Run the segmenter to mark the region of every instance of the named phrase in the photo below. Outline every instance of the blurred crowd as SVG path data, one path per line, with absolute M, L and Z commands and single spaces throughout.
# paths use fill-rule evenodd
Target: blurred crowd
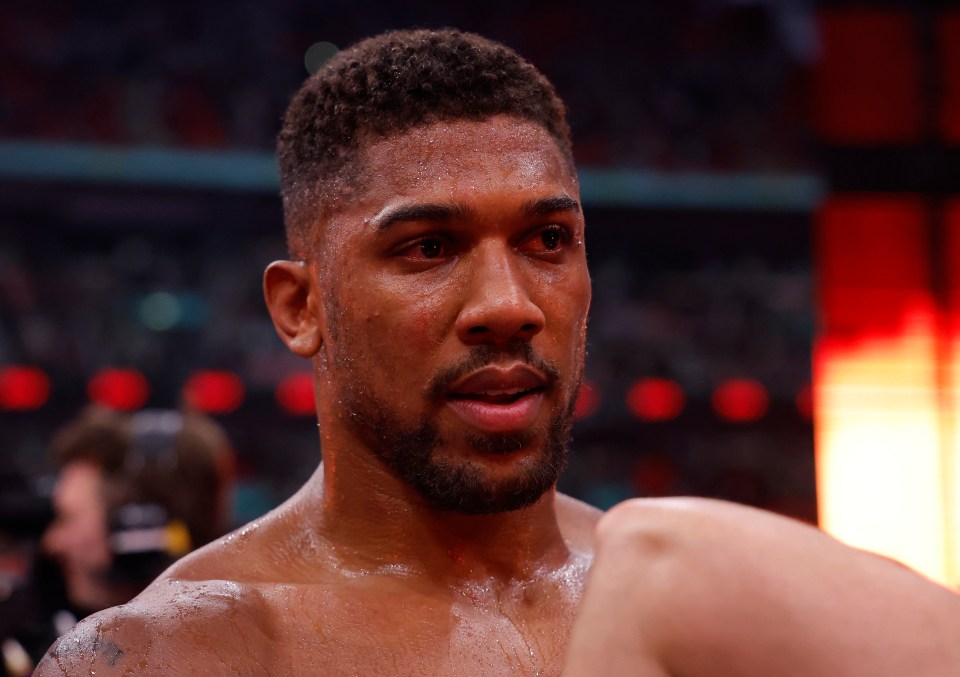
M 806 165 L 803 93 L 805 73 L 817 50 L 812 0 L 753 1 L 693 0 L 630 3 L 514 2 L 462 3 L 445 7 L 423 0 L 411 3 L 367 2 L 359 12 L 350 2 L 209 2 L 79 3 L 57 0 L 36 3 L 17 0 L 0 8 L 0 137 L 217 149 L 242 147 L 271 150 L 282 111 L 305 73 L 304 55 L 312 44 L 324 41 L 342 47 L 362 37 L 393 27 L 451 25 L 480 32 L 518 49 L 553 80 L 569 107 L 577 160 L 584 165 L 635 166 L 671 169 L 795 169 Z
M 86 233 L 81 239 L 66 228 L 54 244 L 25 228 L 5 249 L 0 280 L 0 362 L 39 365 L 51 375 L 54 390 L 50 403 L 34 414 L 35 424 L 15 425 L 6 414 L 12 457 L 32 475 L 42 471 L 35 452 L 55 418 L 87 401 L 89 379 L 104 366 L 133 366 L 151 383 L 147 406 L 180 407 L 183 385 L 196 369 L 225 369 L 239 376 L 247 397 L 236 411 L 220 413 L 249 472 L 280 498 L 302 481 L 316 459 L 316 435 L 308 416 L 292 417 L 281 409 L 273 394 L 282 378 L 307 368 L 279 342 L 262 302 L 259 279 L 267 262 L 284 255 L 278 216 L 254 229 L 215 222 L 158 235 Z M 650 430 L 627 405 L 627 391 L 638 378 L 669 378 L 681 387 L 687 404 L 674 424 L 687 431 L 665 447 L 684 450 L 692 445 L 696 430 L 722 423 L 711 405 L 712 392 L 726 379 L 749 378 L 761 384 L 771 400 L 770 412 L 749 426 L 728 426 L 731 434 L 744 427 L 761 433 L 752 444 L 780 470 L 777 455 L 763 437 L 781 433 L 803 452 L 790 454 L 810 482 L 803 488 L 812 499 L 812 439 L 807 412 L 797 411 L 796 399 L 808 384 L 814 318 L 808 242 L 793 223 L 780 224 L 753 238 L 754 252 L 735 244 L 720 247 L 710 238 L 711 217 L 697 216 L 678 239 L 676 219 L 634 225 L 632 233 L 604 210 L 587 211 L 594 288 L 587 374 L 599 400 L 595 411 L 578 423 L 576 448 L 604 440 L 608 448 L 584 461 L 598 466 L 588 474 L 624 480 L 634 472 L 618 466 L 633 463 L 649 443 Z M 701 466 L 702 482 L 689 490 L 723 495 L 707 464 Z M 713 432 L 716 459 L 729 455 L 723 429 Z M 699 463 L 694 457 L 667 459 L 694 472 Z M 676 252 L 657 247 L 673 237 Z M 589 487 L 577 485 L 573 493 L 588 495 Z M 750 502 L 765 503 L 760 488 Z M 619 465 L 604 470 L 607 455 Z M 775 486 L 776 475 L 757 481 Z M 644 493 L 643 485 L 622 490 Z M 814 517 L 808 505 L 801 515 Z

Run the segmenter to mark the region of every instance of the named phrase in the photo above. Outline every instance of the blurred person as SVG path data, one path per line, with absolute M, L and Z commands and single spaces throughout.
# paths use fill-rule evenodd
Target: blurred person
M 470 33 L 419 30 L 386 33 L 339 53 L 309 78 L 291 102 L 279 138 L 281 185 L 291 260 L 272 263 L 263 277 L 266 302 L 278 334 L 292 351 L 312 362 L 323 462 L 300 491 L 267 516 L 177 562 L 135 600 L 88 618 L 52 647 L 38 675 L 96 674 L 555 675 L 611 674 L 670 675 L 956 675 L 960 657 L 960 598 L 897 565 L 850 549 L 808 527 L 762 512 L 711 501 L 660 499 L 622 504 L 606 515 L 556 492 L 582 372 L 591 289 L 584 246 L 584 222 L 563 104 L 543 76 L 511 50 Z M 926 671 L 903 670 L 914 658 Z
M 54 564 L 39 554 L 40 536 L 52 518 L 49 495 L 44 494 L 43 482 L 34 482 L 16 469 L 9 467 L 0 468 L 0 660 L 0 675 L 12 676 L 29 674 L 48 647 L 61 634 L 52 620 L 58 610 L 64 608 L 65 599 L 61 578 Z
M 229 504 L 234 456 L 224 431 L 214 421 L 198 413 L 183 413 L 173 410 L 145 410 L 128 416 L 94 405 L 58 432 L 50 446 L 59 474 L 53 497 L 55 518 L 43 536 L 44 551 L 59 562 L 63 572 L 68 599 L 76 611 L 84 615 L 128 601 L 180 555 L 225 533 L 229 524 Z

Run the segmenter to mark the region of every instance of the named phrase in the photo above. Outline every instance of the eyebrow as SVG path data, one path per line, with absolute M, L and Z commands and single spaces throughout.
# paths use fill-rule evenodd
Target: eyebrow
M 382 232 L 399 223 L 419 221 L 448 222 L 464 215 L 466 210 L 456 205 L 437 203 L 422 203 L 392 207 L 387 207 L 374 217 L 372 221 L 378 232 Z
M 580 213 L 581 209 L 579 202 L 565 195 L 559 195 L 525 203 L 522 208 L 525 213 L 532 216 L 544 216 L 560 211 Z
M 399 223 L 425 221 L 443 223 L 467 216 L 472 210 L 455 204 L 433 203 L 420 203 L 386 208 L 370 220 L 378 232 L 382 232 Z M 524 203 L 521 208 L 524 214 L 532 216 L 545 216 L 549 214 L 562 211 L 580 213 L 581 209 L 579 202 L 565 195 L 558 195 Z

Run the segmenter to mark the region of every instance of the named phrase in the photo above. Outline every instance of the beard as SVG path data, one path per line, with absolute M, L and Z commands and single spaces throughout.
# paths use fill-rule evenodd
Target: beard
M 491 478 L 479 462 L 466 458 L 439 458 L 436 452 L 446 444 L 435 422 L 424 416 L 415 424 L 404 424 L 365 384 L 354 378 L 343 380 L 339 390 L 342 415 L 368 447 L 394 475 L 412 487 L 435 509 L 473 515 L 492 514 L 520 509 L 534 503 L 555 485 L 566 463 L 574 410 L 582 369 L 578 364 L 571 393 L 553 413 L 544 432 L 539 454 L 521 460 L 516 472 L 507 478 Z M 556 367 L 535 355 L 529 343 L 519 342 L 506 350 L 494 350 L 488 346 L 474 346 L 466 359 L 432 378 L 428 393 L 430 400 L 442 402 L 447 386 L 462 376 L 497 361 L 505 355 L 513 356 L 532 366 L 548 377 L 547 391 L 557 388 L 560 376 Z M 466 436 L 467 443 L 478 451 L 488 455 L 509 455 L 538 442 L 536 431 L 497 435 L 473 433 Z M 353 361 L 337 359 L 341 364 Z

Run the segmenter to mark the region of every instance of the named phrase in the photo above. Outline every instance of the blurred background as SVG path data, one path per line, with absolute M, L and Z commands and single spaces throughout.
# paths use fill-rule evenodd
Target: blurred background
M 62 461 L 50 452 L 54 434 L 93 403 L 128 418 L 137 412 L 187 408 L 207 415 L 227 435 L 233 454 L 226 522 L 234 526 L 258 516 L 291 494 L 314 469 L 320 457 L 307 364 L 291 356 L 275 335 L 260 294 L 264 265 L 285 255 L 273 146 L 284 107 L 305 76 L 338 49 L 388 28 L 456 26 L 503 41 L 549 76 L 568 106 L 582 188 L 594 289 L 586 377 L 563 491 L 605 508 L 627 497 L 689 494 L 729 499 L 830 526 L 825 512 L 842 508 L 838 486 L 870 486 L 862 500 L 890 508 L 866 518 L 879 532 L 929 526 L 931 574 L 945 580 L 957 574 L 953 373 L 954 299 L 951 261 L 960 258 L 960 40 L 960 5 L 952 2 L 814 2 L 810 0 L 646 0 L 614 9 L 601 2 L 498 0 L 454 6 L 439 2 L 250 1 L 9 2 L 0 7 L 0 540 L 0 590 L 30 577 Z

